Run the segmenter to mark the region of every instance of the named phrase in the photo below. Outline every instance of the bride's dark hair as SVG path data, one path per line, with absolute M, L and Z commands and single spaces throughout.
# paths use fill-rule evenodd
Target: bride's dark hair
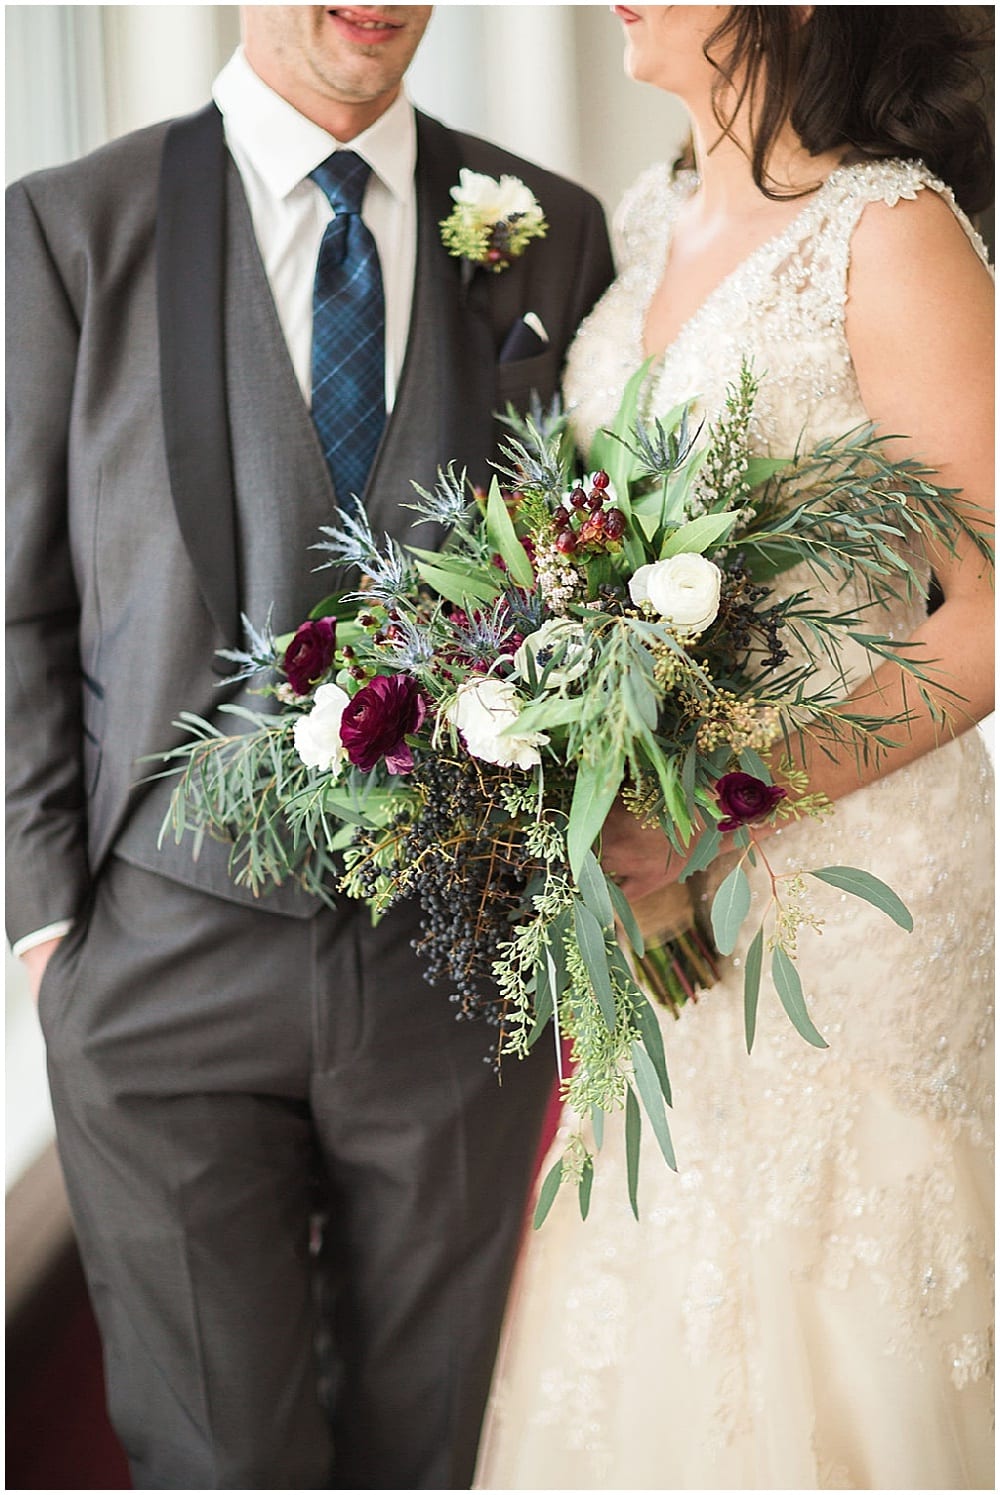
M 766 167 L 773 141 L 787 119 L 812 155 L 843 146 L 848 157 L 919 158 L 951 188 L 967 213 L 979 212 L 993 200 L 993 156 L 989 125 L 981 102 L 986 89 L 975 56 L 990 44 L 986 7 L 816 5 L 811 11 L 801 6 L 734 6 L 704 44 L 705 55 L 718 71 L 714 108 L 724 132 L 745 99 L 755 123 L 751 162 L 756 185 L 769 197 L 785 196 L 768 188 Z

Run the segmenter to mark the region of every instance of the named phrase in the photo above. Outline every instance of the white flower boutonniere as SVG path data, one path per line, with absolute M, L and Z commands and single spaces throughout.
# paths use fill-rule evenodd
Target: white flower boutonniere
M 530 190 L 519 178 L 504 174 L 499 180 L 462 168 L 458 185 L 450 190 L 456 205 L 449 217 L 441 222 L 442 240 L 451 255 L 498 273 L 519 257 L 532 239 L 544 237 L 548 227 L 542 209 Z

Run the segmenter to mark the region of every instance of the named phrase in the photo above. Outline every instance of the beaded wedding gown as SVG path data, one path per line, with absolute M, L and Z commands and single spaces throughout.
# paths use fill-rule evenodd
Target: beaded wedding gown
M 836 864 L 864 867 L 893 886 L 915 917 L 909 936 L 870 906 L 809 879 L 811 904 L 823 925 L 800 931 L 798 963 L 811 1015 L 830 1046 L 813 1050 L 793 1030 L 765 973 L 754 1054 L 746 1055 L 743 1028 L 742 959 L 757 922 L 752 913 L 721 981 L 677 1019 L 661 1014 L 674 1102 L 670 1124 L 680 1172 L 668 1171 L 647 1125 L 643 1133 L 637 1224 L 627 1203 L 623 1118 L 610 1118 L 597 1164 L 589 1219 L 580 1222 L 575 1188 L 563 1188 L 543 1228 L 528 1239 L 514 1291 L 483 1444 L 476 1486 L 501 1489 L 992 1488 L 991 1387 L 992 771 L 980 735 L 974 730 L 839 802 L 832 817 L 783 829 L 767 845 L 775 870 Z M 866 205 L 937 190 L 954 208 L 953 196 L 918 163 L 885 162 L 838 168 L 785 231 L 748 256 L 686 323 L 653 373 L 647 413 L 663 413 L 691 395 L 711 418 L 748 353 L 761 380 L 753 442 L 758 451 L 788 456 L 799 439 L 843 434 L 866 419 L 843 330 L 851 234 Z M 656 166 L 634 184 L 617 217 L 620 276 L 582 327 L 569 358 L 565 389 L 582 449 L 616 411 L 626 379 L 642 363 L 641 330 L 677 210 L 694 181 Z M 922 614 L 920 599 L 878 622 L 902 639 Z M 753 908 L 766 896 L 757 869 Z M 983 246 L 959 212 L 977 254 Z M 864 658 L 848 662 L 858 680 Z

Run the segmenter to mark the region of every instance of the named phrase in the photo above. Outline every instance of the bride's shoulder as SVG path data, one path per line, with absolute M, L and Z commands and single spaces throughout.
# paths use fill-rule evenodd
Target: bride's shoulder
M 826 182 L 827 207 L 835 216 L 839 216 L 851 240 L 850 256 L 855 266 L 870 258 L 884 266 L 902 261 L 915 254 L 958 252 L 965 256 L 970 245 L 982 262 L 988 265 L 988 253 L 980 236 L 958 204 L 951 189 L 921 161 L 894 158 L 856 163 L 837 169 Z
M 695 180 L 693 172 L 677 171 L 669 163 L 659 162 L 646 167 L 626 190 L 613 216 L 612 231 L 617 263 L 620 269 L 638 259 L 644 258 L 648 250 L 655 247 L 661 254 L 665 235 L 677 206 L 690 191 Z

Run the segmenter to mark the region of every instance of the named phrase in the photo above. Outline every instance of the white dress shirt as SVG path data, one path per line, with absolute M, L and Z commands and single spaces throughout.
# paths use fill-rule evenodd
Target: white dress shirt
M 312 287 L 323 232 L 334 215 L 327 197 L 308 175 L 339 147 L 353 150 L 372 167 L 362 206 L 362 217 L 375 239 L 382 268 L 386 326 L 385 374 L 387 411 L 392 409 L 408 338 L 416 260 L 416 125 L 412 106 L 402 93 L 374 124 L 345 146 L 305 117 L 257 76 L 240 47 L 216 78 L 212 95 L 223 117 L 227 145 L 240 172 L 260 252 L 297 379 L 307 405 L 311 404 Z M 12 947 L 15 955 L 68 932 L 73 921 L 60 920 L 25 936 Z
M 240 47 L 216 78 L 212 95 L 223 117 L 226 141 L 244 186 L 260 251 L 298 382 L 308 405 L 311 401 L 312 298 L 316 265 L 323 232 L 334 215 L 328 199 L 308 175 L 338 148 L 353 150 L 372 167 L 362 206 L 362 218 L 375 239 L 382 270 L 386 324 L 386 409 L 392 408 L 407 344 L 416 260 L 416 125 L 412 106 L 402 93 L 376 123 L 345 145 L 305 117 L 257 76 Z

